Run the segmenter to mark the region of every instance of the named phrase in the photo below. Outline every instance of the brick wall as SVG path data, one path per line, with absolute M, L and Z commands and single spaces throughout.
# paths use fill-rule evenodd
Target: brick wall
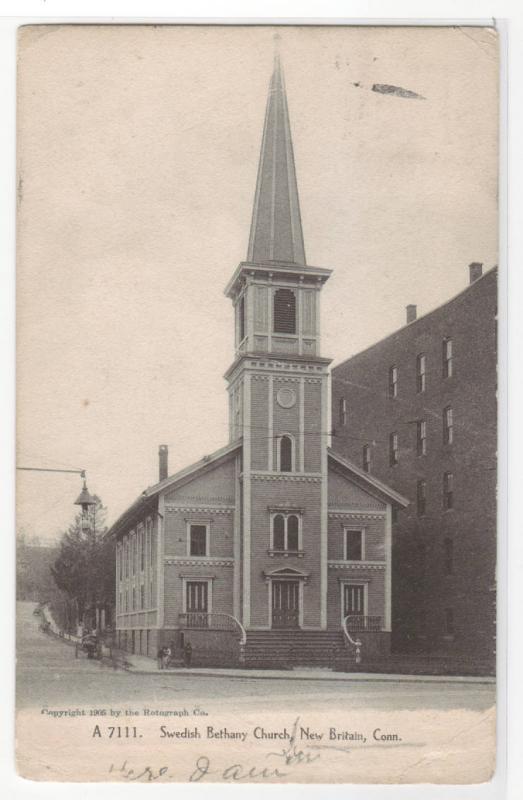
M 492 658 L 495 632 L 496 482 L 496 270 L 491 270 L 451 301 L 333 369 L 332 398 L 333 425 L 336 430 L 333 447 L 362 466 L 362 446 L 369 444 L 372 459 L 371 472 L 411 500 L 410 508 L 400 512 L 393 528 L 393 648 L 438 653 L 468 653 L 474 658 Z M 442 342 L 447 336 L 453 340 L 453 376 L 442 377 Z M 443 472 L 451 472 L 454 477 L 454 508 L 446 511 L 443 506 Z M 453 407 L 454 439 L 452 445 L 443 443 L 443 408 Z M 417 455 L 416 420 L 427 421 L 427 454 Z M 418 393 L 416 382 L 416 357 L 422 353 L 426 358 L 426 390 Z M 389 434 L 396 431 L 400 440 L 398 465 L 389 466 Z M 417 514 L 417 482 L 426 481 L 426 507 L 424 515 Z M 389 368 L 394 365 L 398 370 L 398 390 L 396 398 L 388 397 Z M 453 570 L 449 575 L 445 561 L 446 539 L 453 542 Z M 347 426 L 339 425 L 339 399 L 346 398 Z M 449 635 L 446 623 L 447 608 L 452 610 L 454 633 Z

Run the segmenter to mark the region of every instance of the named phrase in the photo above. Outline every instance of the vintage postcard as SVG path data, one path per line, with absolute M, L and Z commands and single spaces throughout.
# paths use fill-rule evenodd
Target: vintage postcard
M 498 34 L 494 27 L 115 25 L 41 25 L 21 26 L 18 37 L 17 310 L 17 664 L 16 749 L 19 774 L 29 780 L 74 782 L 318 784 L 475 784 L 491 780 L 496 768 L 496 591 L 498 172 Z

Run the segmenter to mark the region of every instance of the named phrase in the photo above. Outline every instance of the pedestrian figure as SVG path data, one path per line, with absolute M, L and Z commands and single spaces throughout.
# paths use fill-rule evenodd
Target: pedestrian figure
M 169 667 L 171 656 L 171 650 L 169 646 L 163 648 L 163 664 L 162 668 L 165 669 Z
M 163 646 L 158 649 L 157 656 L 157 661 L 158 669 L 163 669 L 164 667 L 164 648 Z
M 184 663 L 187 668 L 191 665 L 192 653 L 192 647 L 189 641 L 185 643 L 184 648 Z

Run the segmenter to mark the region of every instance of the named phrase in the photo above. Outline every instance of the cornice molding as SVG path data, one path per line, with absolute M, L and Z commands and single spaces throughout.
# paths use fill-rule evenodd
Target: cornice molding
M 350 562 L 338 560 L 329 560 L 328 565 L 329 569 L 368 570 L 384 570 L 386 566 L 386 562 L 373 562 L 369 561 L 355 562 Z
M 343 509 L 329 509 L 328 514 L 329 518 L 339 519 L 348 517 L 358 519 L 384 519 L 386 515 L 385 511 L 374 510 L 372 511 Z
M 169 565 L 190 566 L 226 566 L 228 567 L 233 566 L 235 560 L 231 559 L 209 558 L 203 558 L 199 559 L 182 557 L 165 556 L 164 559 L 165 563 Z
M 177 505 L 169 503 L 165 505 L 165 511 L 173 513 L 200 513 L 204 512 L 219 514 L 230 514 L 234 512 L 235 506 L 231 505 L 227 506 L 207 505 Z
M 290 482 L 313 483 L 318 483 L 322 480 L 321 476 L 301 476 L 282 473 L 280 474 L 274 475 L 262 473 L 256 473 L 252 472 L 250 476 L 252 480 L 267 481 L 285 481 Z

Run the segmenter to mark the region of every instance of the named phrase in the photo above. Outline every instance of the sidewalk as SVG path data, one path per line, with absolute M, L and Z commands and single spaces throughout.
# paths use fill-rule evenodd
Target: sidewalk
M 128 666 L 123 668 L 134 674 L 150 674 L 166 676 L 188 676 L 215 677 L 239 679 L 295 680 L 358 682 L 402 682 L 427 683 L 495 684 L 495 677 L 485 676 L 410 675 L 392 674 L 364 673 L 355 672 L 351 673 L 333 672 L 327 669 L 317 668 L 300 668 L 288 670 L 274 670 L 204 667 L 177 667 L 159 671 L 155 660 L 144 656 L 134 655 L 126 653 L 125 656 Z

